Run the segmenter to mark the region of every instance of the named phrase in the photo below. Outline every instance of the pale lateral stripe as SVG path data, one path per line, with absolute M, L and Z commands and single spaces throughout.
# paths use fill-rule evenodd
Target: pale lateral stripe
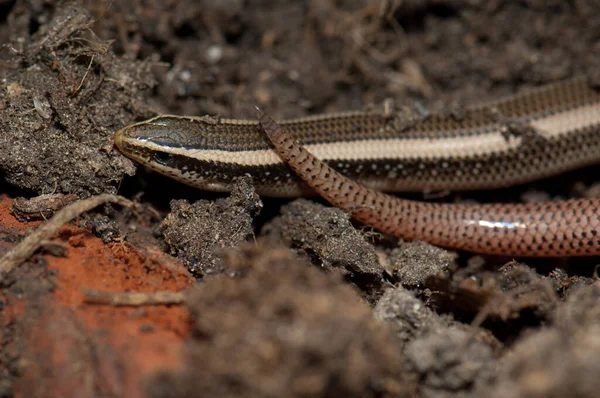
M 532 127 L 541 135 L 547 138 L 558 136 L 572 130 L 585 128 L 600 123 L 600 103 L 596 103 L 553 115 L 548 116 L 531 122 Z
M 451 157 L 464 157 L 502 152 L 516 148 L 521 144 L 521 137 L 505 136 L 498 129 L 482 135 L 436 138 L 392 139 L 326 143 L 306 145 L 306 149 L 318 158 L 325 160 L 374 160 L 387 158 L 394 159 L 445 159 Z M 150 142 L 144 142 L 149 149 L 177 154 L 205 161 L 214 161 L 244 166 L 261 166 L 281 163 L 282 161 L 274 151 L 270 150 L 239 151 L 235 152 L 220 150 L 194 150 L 179 148 L 165 148 Z M 593 104 L 542 118 L 530 123 L 535 130 L 546 138 L 550 138 L 564 134 L 575 129 L 584 128 L 600 122 L 600 104 Z
M 386 158 L 411 159 L 421 158 L 434 159 L 441 159 L 453 156 L 457 157 L 503 151 L 520 146 L 521 138 L 512 137 L 508 140 L 498 131 L 481 136 L 415 139 L 393 139 L 327 143 L 310 145 L 306 145 L 306 149 L 321 160 L 373 160 Z M 195 150 L 180 148 L 166 148 L 148 141 L 144 143 L 150 150 L 163 151 L 204 161 L 213 161 L 244 166 L 259 166 L 283 163 L 275 151 L 266 149 L 262 150 L 244 151 L 205 150 L 201 149 Z

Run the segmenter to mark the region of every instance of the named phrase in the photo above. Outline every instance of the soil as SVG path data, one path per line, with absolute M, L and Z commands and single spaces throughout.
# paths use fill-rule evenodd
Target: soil
M 600 81 L 600 0 L 525 0 L 285 1 L 245 0 L 197 1 L 121 0 L 0 0 L 0 257 L 64 205 L 100 193 L 118 193 L 141 204 L 141 211 L 103 206 L 62 227 L 33 257 L 0 279 L 0 397 L 95 396 L 160 397 L 228 396 L 485 397 L 593 397 L 599 389 L 600 286 L 596 276 L 597 259 L 511 259 L 450 252 L 421 242 L 400 242 L 351 222 L 348 215 L 316 199 L 278 200 L 258 197 L 248 180 L 241 180 L 230 196 L 197 191 L 139 167 L 112 148 L 112 136 L 122 126 L 163 113 L 252 118 L 256 103 L 278 118 L 377 106 L 388 100 L 430 111 L 453 112 L 462 106 L 585 73 Z M 446 200 L 523 201 L 598 195 L 598 166 L 526 185 L 488 192 L 451 193 Z M 118 293 L 187 292 L 184 304 L 115 307 L 86 301 L 87 290 Z

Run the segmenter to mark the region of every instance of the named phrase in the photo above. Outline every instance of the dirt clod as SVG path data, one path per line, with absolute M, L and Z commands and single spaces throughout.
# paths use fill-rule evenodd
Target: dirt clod
M 445 272 L 449 267 L 453 265 L 457 257 L 456 254 L 420 241 L 403 243 L 400 248 L 395 249 L 391 252 L 390 259 L 392 266 L 393 274 L 399 282 L 406 286 L 422 286 L 429 277 Z
M 40 194 L 54 193 L 77 194 L 82 197 L 102 193 L 115 193 L 118 184 L 125 175 L 132 175 L 135 171 L 132 163 L 115 152 L 99 150 L 111 139 L 115 131 L 132 118 L 127 108 L 138 91 L 156 84 L 146 62 L 131 62 L 116 56 L 108 50 L 110 44 L 88 31 L 94 20 L 87 10 L 79 7 L 59 8 L 48 23 L 31 36 L 26 30 L 19 37 L 28 39 L 26 47 L 13 45 L 17 53 L 12 57 L 13 69 L 9 75 L 5 69 L 1 75 L 0 103 L 6 104 L 0 115 L 0 168 L 6 181 L 15 186 L 32 190 Z M 123 90 L 125 83 L 128 91 Z
M 478 382 L 483 378 L 490 378 L 494 363 L 492 348 L 474 337 L 472 333 L 456 328 L 447 328 L 442 334 L 433 333 L 416 338 L 407 346 L 405 351 L 409 365 L 419 376 L 422 381 L 421 388 L 422 397 L 440 397 L 463 396 Z
M 390 327 L 394 330 L 399 341 L 403 346 L 417 337 L 446 328 L 452 324 L 452 318 L 438 315 L 413 295 L 410 291 L 399 288 L 394 289 L 388 289 L 378 302 L 374 309 L 374 317 L 379 320 L 389 323 Z
M 349 214 L 338 209 L 317 204 L 304 199 L 298 199 L 282 207 L 280 216 L 264 227 L 262 233 L 277 244 L 283 244 L 289 246 L 305 255 L 316 265 L 330 271 L 335 269 L 340 270 L 347 274 L 359 274 L 379 278 L 383 270 L 374 247 L 366 241 L 365 236 L 358 231 L 351 223 Z
M 245 277 L 232 279 L 223 275 L 218 276 L 196 289 L 188 303 L 194 316 L 193 335 L 197 337 L 191 341 L 185 368 L 180 372 L 159 375 L 150 385 L 148 390 L 153 397 L 186 397 L 200 390 L 205 396 L 236 397 L 294 397 L 317 396 L 380 397 L 407 396 L 415 385 L 402 375 L 402 362 L 391 335 L 382 325 L 372 319 L 370 308 L 339 277 L 321 272 L 299 260 L 287 248 L 268 252 L 252 247 L 231 254 L 226 258 L 224 266 L 242 273 Z
M 181 259 L 192 273 L 198 276 L 223 272 L 224 270 L 218 251 L 227 248 L 237 247 L 253 235 L 253 217 L 262 209 L 262 203 L 256 194 L 249 179 L 241 179 L 228 197 L 214 201 L 200 200 L 192 204 L 185 200 L 175 200 L 171 202 L 171 212 L 163 222 L 161 226 L 161 232 L 171 253 Z

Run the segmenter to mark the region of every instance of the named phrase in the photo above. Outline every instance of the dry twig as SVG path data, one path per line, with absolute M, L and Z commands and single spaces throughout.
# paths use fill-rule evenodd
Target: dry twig
M 151 293 L 138 293 L 134 292 L 126 293 L 115 293 L 92 290 L 84 291 L 84 299 L 87 303 L 100 304 L 106 304 L 116 306 L 127 306 L 156 305 L 179 304 L 184 302 L 187 295 L 187 291 L 176 292 L 168 291 L 163 291 Z
M 82 214 L 102 204 L 109 203 L 113 203 L 132 208 L 134 203 L 120 196 L 105 194 L 96 196 L 70 204 L 59 211 L 48 221 L 41 225 L 20 243 L 0 259 L 0 279 L 5 274 L 20 265 L 38 250 L 43 242 L 47 240 L 65 224 L 71 221 Z

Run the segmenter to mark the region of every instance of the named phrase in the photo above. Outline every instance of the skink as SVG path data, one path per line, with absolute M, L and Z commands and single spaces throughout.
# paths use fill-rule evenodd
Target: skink
M 415 202 L 390 197 L 368 189 L 378 189 L 383 191 L 493 188 L 526 182 L 598 162 L 600 158 L 600 94 L 582 77 L 533 90 L 494 102 L 468 108 L 459 114 L 433 115 L 411 123 L 396 115 L 376 112 L 353 112 L 316 116 L 286 121 L 270 132 L 277 136 L 293 136 L 313 155 L 309 160 L 323 169 L 316 178 L 295 164 L 275 145 L 279 153 L 275 152 L 268 139 L 258 128 L 258 121 L 170 116 L 161 116 L 123 128 L 115 136 L 115 144 L 126 155 L 160 172 L 197 187 L 225 191 L 235 177 L 245 174 L 253 175 L 259 193 L 274 196 L 292 196 L 307 192 L 309 186 L 333 203 L 349 210 L 360 220 L 384 231 L 409 239 L 422 239 L 443 246 L 483 253 L 530 256 L 596 255 L 600 253 L 600 243 L 596 237 L 600 214 L 600 206 L 595 199 L 520 205 L 458 205 Z M 332 192 L 342 192 L 351 199 L 334 200 L 313 183 L 315 179 Z M 326 164 L 331 166 L 350 179 L 342 178 Z M 332 183 L 325 175 L 336 176 L 338 182 Z M 296 173 L 309 182 L 305 184 L 296 177 Z

